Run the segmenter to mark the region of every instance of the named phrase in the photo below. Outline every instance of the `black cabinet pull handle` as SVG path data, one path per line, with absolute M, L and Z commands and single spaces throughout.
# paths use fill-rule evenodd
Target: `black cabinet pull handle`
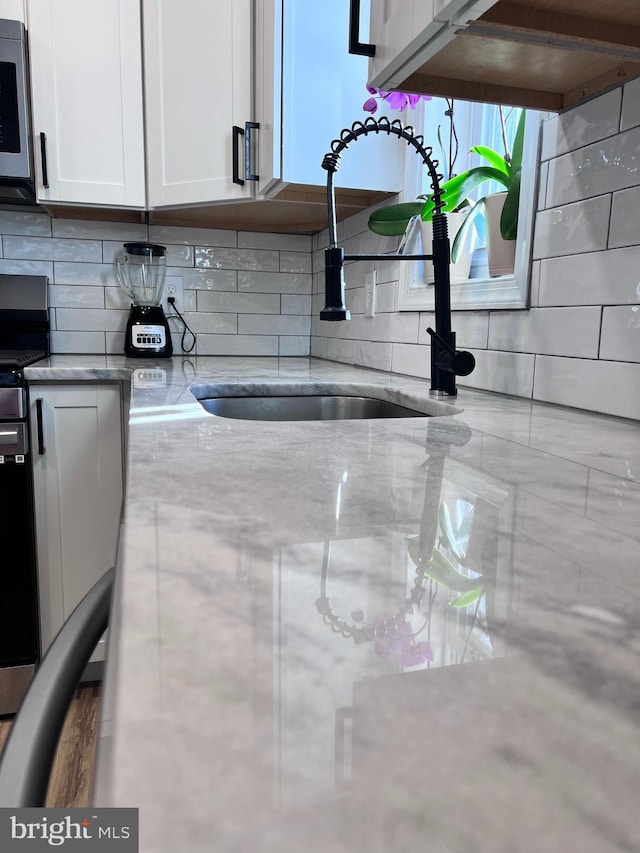
M 44 429 L 43 406 L 43 398 L 37 398 L 36 401 L 37 440 L 38 444 L 38 451 L 39 455 L 44 455 L 46 451 L 44 440 Z
M 233 182 L 239 185 L 244 185 L 244 181 L 239 174 L 239 143 L 240 137 L 245 135 L 244 129 L 238 126 L 232 126 L 232 178 Z
M 42 182 L 44 188 L 49 188 L 48 177 L 47 162 L 46 139 L 46 135 L 44 132 L 40 132 L 40 147 L 42 171 Z
M 251 148 L 252 130 L 259 129 L 259 123 L 255 122 L 245 122 L 245 180 L 250 181 L 255 181 L 259 180 L 259 176 L 251 172 Z
M 375 56 L 376 50 L 376 46 L 371 44 L 361 42 L 359 38 L 360 22 L 360 4 L 361 0 L 350 0 L 349 31 L 349 53 L 371 57 Z

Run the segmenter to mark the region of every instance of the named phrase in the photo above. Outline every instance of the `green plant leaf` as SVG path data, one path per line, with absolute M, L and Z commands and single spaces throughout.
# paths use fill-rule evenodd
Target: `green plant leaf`
M 477 145 L 470 148 L 470 153 L 475 153 L 482 157 L 494 168 L 503 172 L 507 177 L 509 174 L 509 166 L 505 160 L 505 158 L 494 150 L 482 145 Z
M 386 206 L 374 211 L 369 217 L 368 226 L 371 231 L 382 236 L 398 236 L 403 234 L 409 221 L 413 216 L 420 215 L 423 205 L 421 202 L 408 202 Z
M 501 214 L 500 223 L 501 236 L 506 240 L 515 240 L 517 237 L 518 217 L 521 179 L 521 169 L 518 169 L 513 173 L 511 185 L 507 193 Z
M 475 188 L 488 181 L 495 181 L 508 190 L 508 176 L 503 172 L 490 166 L 479 166 L 469 170 L 443 184 L 445 210 L 450 211 L 456 208 L 462 201 L 468 197 Z
M 426 576 L 445 587 L 453 591 L 460 592 L 466 592 L 476 588 L 481 578 L 471 578 L 458 571 L 442 552 L 435 548 L 433 548 L 431 560 L 423 567 Z
M 510 166 L 511 175 L 513 175 L 522 168 L 522 160 L 524 140 L 524 136 L 526 116 L 526 112 L 522 109 L 516 129 Z
M 481 586 L 476 589 L 473 589 L 465 593 L 454 600 L 448 602 L 450 607 L 463 608 L 469 606 L 478 600 L 482 595 L 485 587 Z

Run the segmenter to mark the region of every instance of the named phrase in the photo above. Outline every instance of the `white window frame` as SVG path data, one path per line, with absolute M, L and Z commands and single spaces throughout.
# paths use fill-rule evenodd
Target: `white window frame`
M 451 310 L 506 309 L 524 309 L 529 308 L 533 233 L 538 194 L 540 131 L 543 114 L 528 110 L 523 147 L 523 163 L 534 163 L 534 168 L 523 169 L 522 174 L 514 274 L 510 276 L 474 278 L 466 282 L 451 284 Z M 398 311 L 434 310 L 434 284 L 418 280 L 425 273 L 422 263 L 405 261 L 399 264 L 399 278 Z M 416 158 L 408 158 L 406 182 L 409 192 L 405 192 L 404 201 L 414 200 L 419 193 L 421 160 L 415 165 Z M 435 140 L 424 139 L 427 145 L 435 145 Z

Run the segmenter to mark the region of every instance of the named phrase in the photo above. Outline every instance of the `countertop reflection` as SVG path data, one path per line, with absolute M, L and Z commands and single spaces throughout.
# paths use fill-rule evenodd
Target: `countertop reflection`
M 125 512 L 101 726 L 95 805 L 140 807 L 141 852 L 374 851 L 599 853 L 639 849 L 640 736 L 638 727 L 640 628 L 639 426 L 632 422 L 460 388 L 455 413 L 430 418 L 321 422 L 256 422 L 219 418 L 202 411 L 189 388 L 258 382 L 280 388 L 290 382 L 337 383 L 428 397 L 427 382 L 309 359 L 176 358 L 152 367 L 117 358 L 56 357 L 29 370 L 29 379 L 132 379 Z

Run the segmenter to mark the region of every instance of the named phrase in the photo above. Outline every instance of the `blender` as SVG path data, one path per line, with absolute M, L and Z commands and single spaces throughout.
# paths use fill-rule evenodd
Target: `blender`
M 123 243 L 123 252 L 115 258 L 116 275 L 120 285 L 133 302 L 131 306 L 126 329 L 124 351 L 125 355 L 131 357 L 171 357 L 173 350 L 169 326 L 161 304 L 166 274 L 166 247 L 157 244 L 140 242 Z

